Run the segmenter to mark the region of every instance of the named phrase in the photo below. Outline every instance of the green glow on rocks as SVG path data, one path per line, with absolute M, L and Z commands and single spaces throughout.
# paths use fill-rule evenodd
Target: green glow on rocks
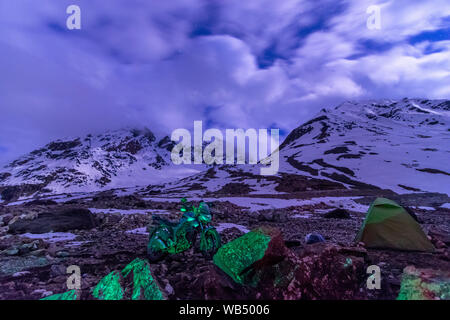
M 133 287 L 132 300 L 141 300 L 142 294 L 144 300 L 165 300 L 162 293 L 154 278 L 152 277 L 150 268 L 149 264 L 145 261 L 138 258 L 134 260 L 123 269 L 122 273 L 125 278 L 132 272 L 133 276 Z
M 76 290 L 71 290 L 64 293 L 59 294 L 55 294 L 41 299 L 39 300 L 77 300 L 78 295 L 77 294 Z
M 164 300 L 165 298 L 156 281 L 152 276 L 150 266 L 147 261 L 137 258 L 127 265 L 121 272 L 117 271 L 113 271 L 99 281 L 99 282 L 92 291 L 92 296 L 100 300 L 117 300 L 130 299 L 130 292 L 132 300 Z M 78 298 L 78 294 L 76 290 L 72 290 L 61 294 L 57 294 L 41 299 L 42 300 L 75 300 Z M 131 282 L 126 278 L 130 277 Z
M 271 237 L 263 232 L 261 229 L 256 229 L 226 244 L 220 248 L 213 258 L 214 263 L 238 283 L 243 284 L 244 281 L 242 272 L 245 270 L 257 261 L 263 258 L 268 247 Z
M 424 270 L 407 267 L 404 271 L 402 278 L 401 287 L 397 300 L 433 300 L 437 299 L 446 300 L 450 300 L 450 280 L 449 275 L 442 272 L 433 270 Z
M 100 281 L 94 289 L 92 294 L 96 298 L 102 300 L 122 300 L 124 292 L 121 286 L 121 275 L 118 271 L 113 271 L 103 278 Z

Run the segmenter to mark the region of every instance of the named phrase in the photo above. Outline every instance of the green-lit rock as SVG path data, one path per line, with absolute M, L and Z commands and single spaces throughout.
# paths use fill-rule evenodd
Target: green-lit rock
M 100 281 L 94 289 L 92 293 L 95 298 L 102 300 L 120 300 L 124 297 L 124 292 L 122 288 L 122 284 L 123 280 L 120 272 L 116 271 L 113 271 L 103 278 Z
M 283 254 L 284 244 L 281 234 L 278 229 L 266 228 L 262 227 L 254 230 L 226 244 L 220 248 L 213 258 L 214 263 L 238 283 L 245 284 L 250 279 L 246 279 L 247 272 L 251 270 L 252 266 L 270 261 L 276 256 Z M 280 251 L 276 252 L 277 247 Z
M 123 269 L 122 274 L 125 279 L 132 277 L 132 291 L 131 300 L 164 300 L 165 298 L 156 281 L 153 277 L 148 262 L 141 259 L 135 259 Z
M 76 290 L 71 290 L 64 293 L 59 294 L 55 294 L 41 299 L 39 300 L 77 300 L 78 298 L 78 294 Z
M 152 275 L 150 267 L 147 261 L 140 259 L 135 259 L 124 268 L 121 272 L 117 271 L 113 271 L 101 280 L 94 289 L 92 293 L 95 298 L 103 300 L 161 300 L 165 299 L 164 295 L 159 286 L 156 280 Z
M 401 288 L 397 300 L 450 300 L 450 271 L 443 271 L 428 269 L 417 269 L 413 266 L 409 266 L 404 269 L 402 277 Z

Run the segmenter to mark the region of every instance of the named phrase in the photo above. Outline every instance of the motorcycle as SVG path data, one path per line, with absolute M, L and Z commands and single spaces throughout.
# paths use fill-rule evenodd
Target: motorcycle
M 149 240 L 147 248 L 148 257 L 151 262 L 159 261 L 169 254 L 176 254 L 187 250 L 192 247 L 194 247 L 198 237 L 200 237 L 199 248 L 204 255 L 209 258 L 218 250 L 221 244 L 220 236 L 216 229 L 210 225 L 212 217 L 208 203 L 201 201 L 198 207 L 193 206 L 184 198 L 181 200 L 182 206 L 180 210 L 183 212 L 182 218 L 177 222 L 172 222 L 156 216 L 153 219 L 158 225 L 149 231 Z

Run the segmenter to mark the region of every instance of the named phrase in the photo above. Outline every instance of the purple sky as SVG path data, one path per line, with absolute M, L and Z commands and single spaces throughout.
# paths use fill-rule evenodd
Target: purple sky
M 224 128 L 279 128 L 284 135 L 325 107 L 330 107 L 350 99 L 419 97 L 430 98 L 450 98 L 450 4 L 448 0 L 334 1 L 276 0 L 157 0 L 68 0 L 0 0 L 0 165 L 57 138 L 92 133 L 127 126 L 146 126 L 156 132 L 170 133 L 175 127 L 192 128 L 194 120 L 204 120 L 207 127 Z M 82 30 L 66 29 L 66 7 L 74 3 L 81 7 Z M 370 30 L 366 27 L 367 7 L 375 4 L 381 5 L 381 30 Z

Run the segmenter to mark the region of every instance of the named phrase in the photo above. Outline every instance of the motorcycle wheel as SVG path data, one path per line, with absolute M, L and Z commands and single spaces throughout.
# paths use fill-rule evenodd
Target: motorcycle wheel
M 167 254 L 166 250 L 162 250 L 162 247 L 166 245 L 162 242 L 162 240 L 157 237 L 152 237 L 149 241 L 147 248 L 147 252 L 148 258 L 150 262 L 157 262 L 163 259 Z
M 209 259 L 210 258 L 216 253 L 219 248 L 221 244 L 220 241 L 220 237 L 218 233 L 215 229 L 208 229 L 203 236 L 203 239 L 200 240 L 200 249 L 205 257 Z

